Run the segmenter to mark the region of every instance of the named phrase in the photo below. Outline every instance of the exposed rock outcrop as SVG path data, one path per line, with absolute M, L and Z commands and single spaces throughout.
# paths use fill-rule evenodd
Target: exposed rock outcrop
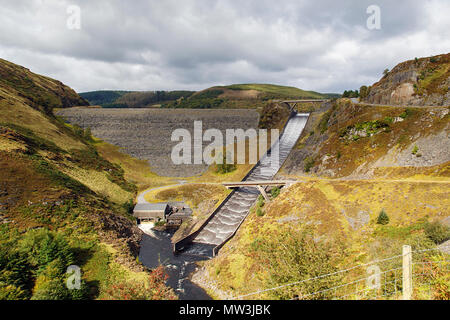
M 350 100 L 342 99 L 336 102 L 334 107 L 323 113 L 312 113 L 305 129 L 296 147 L 293 149 L 283 167 L 283 174 L 296 175 L 314 174 L 334 178 L 344 177 L 351 178 L 370 178 L 377 174 L 381 174 L 381 169 L 404 168 L 404 174 L 408 172 L 415 173 L 437 166 L 443 166 L 450 161 L 449 120 L 449 109 L 445 107 L 422 107 L 412 108 L 375 106 L 371 105 L 353 104 Z
M 374 104 L 397 105 L 428 106 L 450 106 L 450 95 L 449 91 L 450 79 L 450 54 L 444 54 L 442 55 L 412 60 L 401 63 L 371 87 L 368 96 L 362 101 Z

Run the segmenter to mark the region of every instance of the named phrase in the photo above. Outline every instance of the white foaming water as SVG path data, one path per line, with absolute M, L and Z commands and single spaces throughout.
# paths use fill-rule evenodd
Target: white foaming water
M 139 223 L 138 228 L 141 230 L 146 234 L 152 237 L 156 237 L 155 233 L 153 231 L 154 223 L 152 222 L 144 222 L 140 224 Z
M 211 250 L 212 246 L 219 245 L 235 232 L 247 215 L 249 210 L 258 197 L 259 193 L 255 188 L 247 188 L 243 187 L 237 189 L 235 192 L 196 237 L 193 242 L 192 246 L 186 250 L 186 253 L 202 255 Z M 273 166 L 270 157 L 264 156 L 254 170 L 245 181 L 251 181 L 272 180 L 288 156 L 303 131 L 307 121 L 309 114 L 298 114 L 289 120 L 282 135 L 272 149 L 279 148 L 279 162 L 277 166 Z

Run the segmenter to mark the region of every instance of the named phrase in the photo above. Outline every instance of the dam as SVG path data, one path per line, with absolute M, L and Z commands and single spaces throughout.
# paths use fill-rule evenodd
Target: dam
M 210 219 L 194 234 L 190 237 L 181 241 L 182 249 L 183 253 L 187 254 L 210 257 L 216 254 L 219 248 L 233 236 L 247 216 L 250 209 L 257 199 L 259 194 L 255 188 L 241 187 L 233 192 L 212 215 Z M 294 114 L 290 118 L 277 142 L 272 146 L 271 150 L 279 150 L 279 161 L 277 165 L 273 165 L 270 156 L 270 149 L 254 167 L 243 181 L 261 181 L 272 180 L 281 167 L 299 138 L 308 120 L 309 114 Z
M 61 109 L 58 114 L 65 117 L 70 123 L 76 123 L 85 128 L 90 127 L 94 135 L 108 142 L 123 148 L 124 152 L 144 160 L 148 160 L 159 175 L 180 176 L 190 176 L 203 171 L 202 166 L 170 166 L 170 151 L 174 143 L 170 141 L 170 134 L 175 127 L 190 128 L 194 120 L 203 120 L 204 129 L 217 128 L 223 132 L 227 129 L 257 127 L 260 115 L 254 110 L 165 110 L 143 109 L 120 110 L 85 108 Z M 198 261 L 210 259 L 219 248 L 231 238 L 248 215 L 249 210 L 256 200 L 259 194 L 255 188 L 240 188 L 233 191 L 216 211 L 212 213 L 211 218 L 199 231 L 180 245 L 181 254 L 174 255 L 172 241 L 173 231 L 165 232 L 153 230 L 148 232 L 143 236 L 139 258 L 143 265 L 152 269 L 164 264 L 169 277 L 167 284 L 175 289 L 180 299 L 203 300 L 210 298 L 204 290 L 190 280 L 190 275 L 196 270 Z M 272 180 L 298 140 L 306 124 L 309 114 L 292 114 L 278 140 L 279 154 L 279 166 L 272 167 L 269 157 L 263 157 L 243 181 L 261 181 Z

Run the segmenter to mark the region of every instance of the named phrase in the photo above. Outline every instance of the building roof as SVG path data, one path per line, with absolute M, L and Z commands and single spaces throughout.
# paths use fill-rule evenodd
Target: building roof
M 167 203 L 147 203 L 143 204 L 137 204 L 134 209 L 134 212 L 153 212 L 157 211 L 158 212 L 165 211 L 168 205 Z

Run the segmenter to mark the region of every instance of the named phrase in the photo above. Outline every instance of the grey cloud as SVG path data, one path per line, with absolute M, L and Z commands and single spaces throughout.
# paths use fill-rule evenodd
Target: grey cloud
M 234 0 L 194 0 L 190 1 L 160 0 L 139 1 L 113 0 L 14 1 L 0 0 L 0 56 L 62 80 L 80 91 L 102 89 L 132 89 L 141 90 L 164 89 L 200 89 L 210 85 L 244 82 L 273 82 L 301 87 L 310 90 L 337 92 L 377 81 L 383 69 L 404 60 L 418 56 L 448 52 L 450 45 L 444 11 L 450 7 L 445 0 L 418 1 L 359 0 L 349 1 L 317 0 L 286 0 L 275 2 L 271 0 L 238 1 Z M 82 30 L 76 31 L 66 29 L 66 7 L 71 4 L 78 4 L 82 11 Z M 382 30 L 366 30 L 366 9 L 371 3 L 381 7 Z

